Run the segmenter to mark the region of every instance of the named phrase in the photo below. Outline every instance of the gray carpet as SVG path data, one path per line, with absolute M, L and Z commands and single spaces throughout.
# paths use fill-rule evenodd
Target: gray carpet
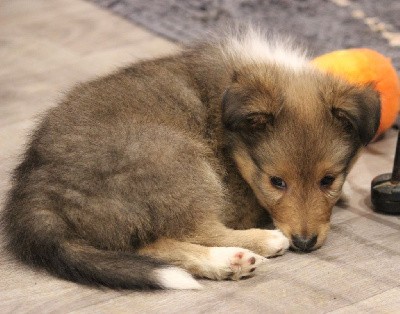
M 317 55 L 330 51 L 343 48 L 360 47 L 368 47 L 376 50 L 392 58 L 396 68 L 400 70 L 400 0 L 354 0 L 350 2 L 346 0 L 189 0 L 89 0 L 115 12 L 136 23 L 154 32 L 177 42 L 187 42 L 200 37 L 208 31 L 217 31 L 229 24 L 250 22 L 265 29 L 292 36 L 296 40 L 308 47 L 312 55 Z

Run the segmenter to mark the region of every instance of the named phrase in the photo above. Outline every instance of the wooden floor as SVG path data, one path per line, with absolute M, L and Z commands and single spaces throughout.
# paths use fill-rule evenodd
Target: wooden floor
M 332 231 L 325 246 L 312 254 L 297 254 L 290 252 L 260 268 L 254 278 L 238 282 L 220 282 L 202 281 L 205 289 L 201 291 L 165 291 L 151 292 L 117 291 L 91 288 L 61 280 L 18 264 L 0 247 L 0 313 L 226 313 L 282 313 L 286 312 L 305 313 L 336 311 L 337 313 L 376 312 L 392 313 L 400 311 L 400 217 L 376 215 L 371 210 L 368 203 L 369 183 L 373 176 L 391 169 L 396 133 L 388 132 L 386 139 L 372 145 L 367 153 L 362 156 L 349 179 L 352 195 L 349 209 L 335 209 Z M 148 58 L 178 49 L 175 45 L 83 0 L 0 0 L 0 196 L 2 200 L 10 185 L 9 174 L 18 161 L 18 157 L 38 114 L 55 105 L 66 90 L 76 83 L 110 71 L 121 65 L 143 58 Z

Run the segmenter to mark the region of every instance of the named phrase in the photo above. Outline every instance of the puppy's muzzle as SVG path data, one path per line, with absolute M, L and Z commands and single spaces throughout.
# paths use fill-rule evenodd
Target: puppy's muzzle
M 309 237 L 298 235 L 292 235 L 292 246 L 293 246 L 298 249 L 305 252 L 310 252 L 313 248 L 317 242 L 317 235 L 312 235 Z

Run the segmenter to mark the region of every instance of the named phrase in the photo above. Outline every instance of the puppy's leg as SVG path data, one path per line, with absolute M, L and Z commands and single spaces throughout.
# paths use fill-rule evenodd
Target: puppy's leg
M 208 247 L 172 239 L 167 239 L 163 238 L 158 240 L 153 243 L 143 247 L 138 252 L 139 254 L 153 257 L 167 262 L 185 269 L 195 276 L 200 277 L 218 280 L 226 279 L 239 280 L 240 278 L 249 276 L 258 266 L 267 259 L 246 249 L 238 247 Z
M 153 126 L 137 133 L 141 140 L 140 156 L 132 155 L 132 173 L 128 177 L 130 186 L 135 187 L 123 196 L 132 199 L 131 204 L 137 204 L 137 208 L 147 208 L 131 219 L 137 222 L 141 222 L 142 229 L 137 232 L 144 243 L 160 238 L 178 239 L 186 242 L 213 247 L 243 247 L 249 250 L 255 250 L 258 255 L 269 256 L 283 253 L 288 245 L 288 240 L 278 231 L 272 231 L 256 229 L 237 231 L 226 228 L 219 220 L 219 214 L 229 207 L 229 198 L 225 196 L 223 184 L 216 171 L 218 164 L 206 146 L 183 134 L 159 127 Z
M 218 222 L 204 224 L 197 229 L 195 233 L 190 236 L 185 238 L 186 241 L 193 243 L 209 246 L 239 246 L 250 250 L 262 256 L 268 257 L 282 255 L 288 248 L 290 244 L 288 239 L 283 234 L 280 230 L 268 230 L 258 229 L 236 230 L 230 229 Z

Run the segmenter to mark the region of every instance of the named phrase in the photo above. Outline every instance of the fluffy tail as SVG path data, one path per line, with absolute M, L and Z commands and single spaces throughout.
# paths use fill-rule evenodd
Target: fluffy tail
M 151 288 L 166 289 L 201 289 L 201 285 L 188 273 L 184 270 L 178 267 L 171 266 L 151 258 L 137 255 L 133 252 L 112 251 L 100 250 L 91 246 L 78 242 L 70 241 L 66 241 L 58 246 L 44 247 L 42 242 L 40 250 L 30 255 L 29 262 L 46 269 L 55 275 L 65 279 L 84 284 L 121 289 L 147 289 Z M 19 255 L 23 260 L 28 261 L 24 256 Z M 40 254 L 46 251 L 46 255 Z
M 80 283 L 114 288 L 131 289 L 146 289 L 150 288 L 173 289 L 200 289 L 201 285 L 188 273 L 181 268 L 172 266 L 151 258 L 138 255 L 133 252 L 102 250 L 97 248 L 82 240 L 77 240 L 76 236 L 72 233 L 63 219 L 54 212 L 46 210 L 31 210 L 21 209 L 17 201 L 8 204 L 2 217 L 9 242 L 9 250 L 26 263 L 46 269 L 59 277 Z
M 99 250 L 91 246 L 75 242 L 66 242 L 60 247 L 57 258 L 53 256 L 51 269 L 62 277 L 78 282 L 88 284 L 102 285 L 113 288 L 127 288 L 125 289 L 140 288 L 189 289 L 201 289 L 200 285 L 192 276 L 182 269 L 177 267 L 171 266 L 150 258 L 137 255 L 132 252 L 110 251 L 105 251 Z

